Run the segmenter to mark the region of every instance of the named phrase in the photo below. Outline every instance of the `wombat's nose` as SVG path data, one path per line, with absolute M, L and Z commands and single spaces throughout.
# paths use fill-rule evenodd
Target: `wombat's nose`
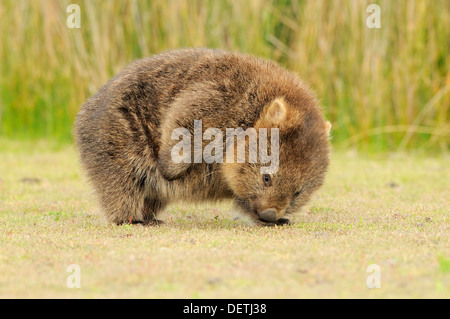
M 266 221 L 270 221 L 270 222 L 278 220 L 277 219 L 277 215 L 276 210 L 272 209 L 267 209 L 259 213 L 260 220 L 261 219 Z

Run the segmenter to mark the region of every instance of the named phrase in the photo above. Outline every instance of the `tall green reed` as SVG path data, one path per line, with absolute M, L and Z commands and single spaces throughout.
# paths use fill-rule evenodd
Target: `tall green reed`
M 168 49 L 184 47 L 210 47 L 241 51 L 277 60 L 307 81 L 317 92 L 326 115 L 333 124 L 333 143 L 339 147 L 355 147 L 365 150 L 391 150 L 413 148 L 447 150 L 450 132 L 448 119 L 450 100 L 449 44 L 450 40 L 450 2 L 445 0 L 413 1 L 377 1 L 381 9 L 381 29 L 369 29 L 366 25 L 367 7 L 372 1 L 344 0 L 329 1 L 259 0 L 240 1 L 236 0 L 160 0 L 144 1 L 95 0 L 77 1 L 55 0 L 1 0 L 0 5 L 0 134 L 6 137 L 21 138 L 48 137 L 70 141 L 74 116 L 82 103 L 130 61 Z M 66 8 L 73 1 L 81 7 L 81 29 L 68 29 Z

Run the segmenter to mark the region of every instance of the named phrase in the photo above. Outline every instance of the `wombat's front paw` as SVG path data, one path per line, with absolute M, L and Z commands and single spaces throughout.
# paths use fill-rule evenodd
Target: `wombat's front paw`
M 256 223 L 261 226 L 265 226 L 274 227 L 275 225 L 279 226 L 286 225 L 291 225 L 291 221 L 289 219 L 285 218 L 281 218 L 273 222 L 267 221 L 260 219 L 257 220 Z

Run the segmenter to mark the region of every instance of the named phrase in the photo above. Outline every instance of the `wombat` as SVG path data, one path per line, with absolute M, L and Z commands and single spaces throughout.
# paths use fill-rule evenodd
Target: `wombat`
M 158 224 L 158 215 L 167 205 L 178 201 L 189 202 L 232 200 L 238 210 L 252 217 L 256 224 L 269 225 L 289 223 L 291 215 L 299 210 L 323 183 L 329 161 L 329 137 L 330 123 L 324 119 L 315 94 L 296 76 L 274 62 L 245 54 L 208 49 L 182 49 L 168 51 L 132 63 L 107 83 L 81 107 L 76 119 L 74 132 L 82 166 L 93 186 L 103 212 L 112 223 L 133 223 Z M 188 139 L 187 133 L 194 135 L 197 123 L 201 123 L 201 133 L 214 128 L 216 146 L 223 144 L 223 156 L 219 153 L 220 147 L 211 153 L 215 161 L 191 155 L 205 147 L 212 138 L 199 140 L 196 136 L 180 146 L 180 137 Z M 276 156 L 272 157 L 273 170 L 262 174 L 262 169 L 270 165 L 259 158 L 249 162 L 250 150 L 258 149 L 253 134 L 266 132 L 267 146 Z M 224 134 L 230 128 L 239 129 L 232 140 Z M 237 156 L 233 162 L 226 161 L 225 151 Z M 181 162 L 177 157 L 181 150 L 193 153 L 183 155 Z M 245 158 L 237 152 L 243 145 Z M 178 128 L 184 128 L 181 135 L 174 134 Z M 263 135 L 257 134 L 256 139 L 260 143 Z M 243 134 L 244 138 L 239 141 L 238 136 Z

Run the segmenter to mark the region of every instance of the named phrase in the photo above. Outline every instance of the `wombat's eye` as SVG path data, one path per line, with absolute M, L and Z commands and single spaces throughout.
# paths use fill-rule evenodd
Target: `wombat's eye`
M 299 191 L 295 193 L 294 192 L 293 198 L 297 198 L 301 193 L 302 191 L 301 190 Z
M 269 174 L 263 174 L 263 181 L 266 187 L 267 186 L 271 186 L 271 178 Z

